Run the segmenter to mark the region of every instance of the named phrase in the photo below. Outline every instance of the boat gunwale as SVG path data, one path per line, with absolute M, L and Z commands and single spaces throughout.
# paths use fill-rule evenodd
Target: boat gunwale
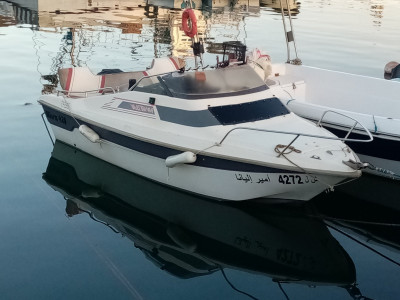
M 95 126 L 113 133 L 124 136 L 128 138 L 154 145 L 167 148 L 171 150 L 180 151 L 184 152 L 188 150 L 197 154 L 203 153 L 203 156 L 252 165 L 280 170 L 284 172 L 291 172 L 308 174 L 313 175 L 319 175 L 336 176 L 348 178 L 354 178 L 359 177 L 359 171 L 355 170 L 351 172 L 347 172 L 330 170 L 321 171 L 321 169 L 310 169 L 306 167 L 302 167 L 299 171 L 299 167 L 290 165 L 276 164 L 258 160 L 245 159 L 240 157 L 228 156 L 222 154 L 200 149 L 195 149 L 169 144 L 146 138 L 115 128 L 97 122 L 75 114 L 69 111 L 60 109 L 60 108 L 42 100 L 37 100 L 42 106 L 46 106 L 65 114 L 73 118 L 78 125 L 76 118 L 77 117 L 84 123 Z M 108 140 L 101 138 L 101 142 L 109 143 L 121 148 L 139 152 L 138 150 L 131 149 Z M 216 141 L 216 143 L 207 148 L 218 146 Z M 67 130 L 59 126 L 49 123 L 53 126 L 56 126 L 62 129 Z M 79 126 L 72 128 L 73 132 Z

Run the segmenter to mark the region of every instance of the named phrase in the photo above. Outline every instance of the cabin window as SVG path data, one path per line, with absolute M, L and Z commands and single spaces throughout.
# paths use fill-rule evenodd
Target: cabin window
M 284 115 L 289 113 L 288 109 L 286 108 L 278 98 L 275 97 L 251 102 L 232 105 L 217 106 L 213 107 L 209 107 L 209 110 L 219 122 L 223 125 L 233 125 L 242 123 L 253 122 L 261 120 L 268 119 L 278 116 Z

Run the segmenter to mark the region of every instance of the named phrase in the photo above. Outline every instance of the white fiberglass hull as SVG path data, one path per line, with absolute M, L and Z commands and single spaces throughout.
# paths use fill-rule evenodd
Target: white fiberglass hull
M 200 72 L 169 73 L 165 75 L 143 79 L 132 90 L 115 93 L 100 93 L 83 98 L 73 95 L 43 95 L 39 101 L 43 106 L 47 118 L 57 139 L 103 160 L 150 179 L 179 189 L 217 199 L 238 201 L 259 198 L 270 198 L 307 200 L 344 180 L 358 177 L 361 173 L 352 162 L 358 162 L 357 156 L 341 140 L 326 130 L 289 112 L 282 102 L 288 97 L 286 92 L 277 93 L 267 87 L 250 66 L 244 65 L 231 68 L 222 68 Z M 85 74 L 78 83 L 85 83 Z
M 349 142 L 348 144 L 357 154 L 363 162 L 371 163 L 371 168 L 365 168 L 365 172 L 394 179 L 400 179 L 400 102 L 396 98 L 400 93 L 400 82 L 367 77 L 303 66 L 283 65 L 274 65 L 274 72 L 280 75 L 272 78 L 275 83 L 271 85 L 271 89 L 285 90 L 291 97 L 285 104 L 294 113 L 317 123 L 324 115 L 322 124 L 337 136 L 344 136 L 355 123 L 351 119 L 344 117 L 341 113 L 358 121 L 370 130 L 375 140 L 369 143 L 355 143 Z M 359 131 L 357 137 L 363 139 L 368 138 Z M 356 132 L 360 127 L 356 126 Z M 325 114 L 326 111 L 332 111 Z
M 167 168 L 163 159 L 136 151 L 111 142 L 92 143 L 76 129 L 70 132 L 56 126 L 52 126 L 56 139 L 66 143 L 103 160 L 137 174 L 164 184 L 190 192 L 221 200 L 230 200 L 237 201 L 261 198 L 305 200 L 309 200 L 328 188 L 344 180 L 344 177 L 336 176 L 308 174 L 275 169 L 274 172 L 257 172 L 234 170 L 226 170 L 196 166 L 188 164 L 184 164 L 171 168 Z
M 360 143 L 348 142 L 349 146 L 355 151 L 362 162 L 370 164 L 368 168 L 363 169 L 363 172 L 374 175 L 396 180 L 400 180 L 400 137 L 390 137 L 386 135 L 372 133 L 374 140 L 368 143 Z M 325 123 L 324 127 L 333 133 L 338 136 L 345 136 L 350 128 L 343 124 L 342 126 L 337 125 L 342 119 L 338 118 L 334 124 L 334 126 Z M 367 139 L 367 136 L 357 133 L 350 137 L 356 137 L 360 139 Z M 346 115 L 351 115 L 355 113 L 349 111 Z M 317 123 L 319 119 L 310 119 Z M 308 111 L 312 111 L 311 107 Z M 400 124 L 400 120 L 397 120 Z

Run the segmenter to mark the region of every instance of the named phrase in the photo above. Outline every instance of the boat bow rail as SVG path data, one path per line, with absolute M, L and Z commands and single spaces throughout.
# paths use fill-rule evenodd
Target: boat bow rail
M 275 130 L 255 128 L 249 127 L 236 127 L 228 131 L 220 141 L 215 144 L 219 147 L 233 131 L 238 130 L 247 130 L 265 132 L 292 135 L 296 136 L 293 139 L 282 152 L 283 152 L 289 148 L 297 138 L 301 136 L 318 138 L 332 140 L 339 140 L 345 142 L 371 142 L 373 139 L 372 135 L 369 130 L 357 121 L 355 120 L 357 123 L 355 124 L 360 124 L 364 128 L 368 135 L 370 139 L 354 139 L 348 138 L 351 132 L 354 128 L 350 129 L 346 137 L 342 138 L 334 136 L 327 136 L 310 134 L 295 132 Z M 318 123 L 317 126 L 322 127 Z
M 295 132 L 275 130 L 265 129 L 246 127 L 237 127 L 228 131 L 220 141 L 220 142 L 215 143 L 215 146 L 221 146 L 222 144 L 233 131 L 240 130 L 244 130 L 257 131 L 261 132 L 282 134 L 289 135 L 294 135 L 294 137 L 287 145 L 277 144 L 275 147 L 275 152 L 278 153 L 277 157 L 283 157 L 291 163 L 306 173 L 305 169 L 286 157 L 285 155 L 294 152 L 300 153 L 302 152 L 291 145 L 301 136 L 330 140 L 337 140 L 345 142 L 351 141 L 354 142 L 370 142 L 373 138 L 370 132 L 365 128 L 366 131 L 371 139 L 366 140 L 356 139 L 352 139 L 348 138 L 349 133 L 350 135 L 351 129 L 348 134 L 345 138 L 341 138 L 334 136 L 327 136 Z M 359 170 L 364 169 L 369 167 L 369 164 L 361 162 L 356 156 L 355 159 L 350 159 L 347 161 L 341 161 L 346 165 L 355 170 Z M 333 190 L 333 186 L 328 185 L 331 190 Z M 351 151 L 349 147 L 347 151 Z M 318 156 L 313 158 L 319 158 Z
M 332 110 L 325 110 L 321 116 L 321 117 L 317 123 L 317 126 L 322 127 L 323 127 L 322 124 L 325 116 L 330 113 L 339 115 L 348 119 L 354 121 L 354 124 L 352 125 L 344 138 L 338 138 L 343 141 L 352 142 L 369 142 L 373 141 L 373 137 L 371 133 L 364 125 L 354 118 L 351 117 L 345 114 Z M 368 135 L 368 139 L 350 139 L 348 138 L 350 135 L 356 128 L 360 130 L 361 129 Z M 360 127 L 357 128 L 357 123 Z

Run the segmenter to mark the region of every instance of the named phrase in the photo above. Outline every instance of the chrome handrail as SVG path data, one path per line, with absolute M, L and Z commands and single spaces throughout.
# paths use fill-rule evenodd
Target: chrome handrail
M 322 115 L 318 122 L 317 121 L 317 126 L 322 127 L 321 123 L 322 123 L 325 116 L 326 115 L 329 113 L 333 113 L 339 115 L 340 115 L 354 121 L 354 123 L 347 133 L 345 137 L 346 140 L 350 134 L 351 134 L 358 124 L 362 127 L 363 131 L 365 131 L 367 134 L 369 138 L 368 140 L 356 140 L 354 141 L 361 142 L 369 142 L 373 140 L 373 137 L 370 131 L 361 123 L 356 119 L 345 114 L 332 110 L 326 110 Z M 353 141 L 355 140 L 351 140 L 349 141 Z
M 345 138 L 333 137 L 317 135 L 303 133 L 293 132 L 274 130 L 256 128 L 246 127 L 236 127 L 228 131 L 218 144 L 219 145 L 223 144 L 222 143 L 232 131 L 239 130 L 248 130 L 265 132 L 274 133 L 286 134 L 290 135 L 294 135 L 296 136 L 294 140 L 291 143 L 300 136 L 312 137 L 331 140 L 340 140 L 346 142 L 370 142 L 374 139 L 370 133 L 370 139 L 366 140 L 358 139 L 350 139 L 346 137 Z
M 88 93 L 92 93 L 95 92 L 100 93 L 100 91 L 102 91 L 101 94 L 104 94 L 104 90 L 111 90 L 114 94 L 116 93 L 114 88 L 112 87 L 104 87 L 95 90 L 83 91 L 75 91 L 61 90 L 57 90 L 57 95 L 58 97 L 60 93 L 63 93 L 68 95 L 71 94 L 85 94 L 85 98 L 87 98 L 88 94 Z
M 303 136 L 312 137 L 331 140 L 340 140 L 344 142 L 370 142 L 374 139 L 373 138 L 368 129 L 366 129 L 369 134 L 370 138 L 370 139 L 366 140 L 356 139 L 351 139 L 347 138 L 348 134 L 345 138 L 333 137 L 332 137 L 317 135 L 303 133 L 274 130 L 256 128 L 246 127 L 235 127 L 227 132 L 218 144 L 218 141 L 215 145 L 220 146 L 230 133 L 236 130 L 248 130 L 264 132 L 275 133 L 293 135 L 295 135 L 294 139 L 288 144 L 278 156 L 278 157 L 283 153 L 296 141 L 298 137 Z

